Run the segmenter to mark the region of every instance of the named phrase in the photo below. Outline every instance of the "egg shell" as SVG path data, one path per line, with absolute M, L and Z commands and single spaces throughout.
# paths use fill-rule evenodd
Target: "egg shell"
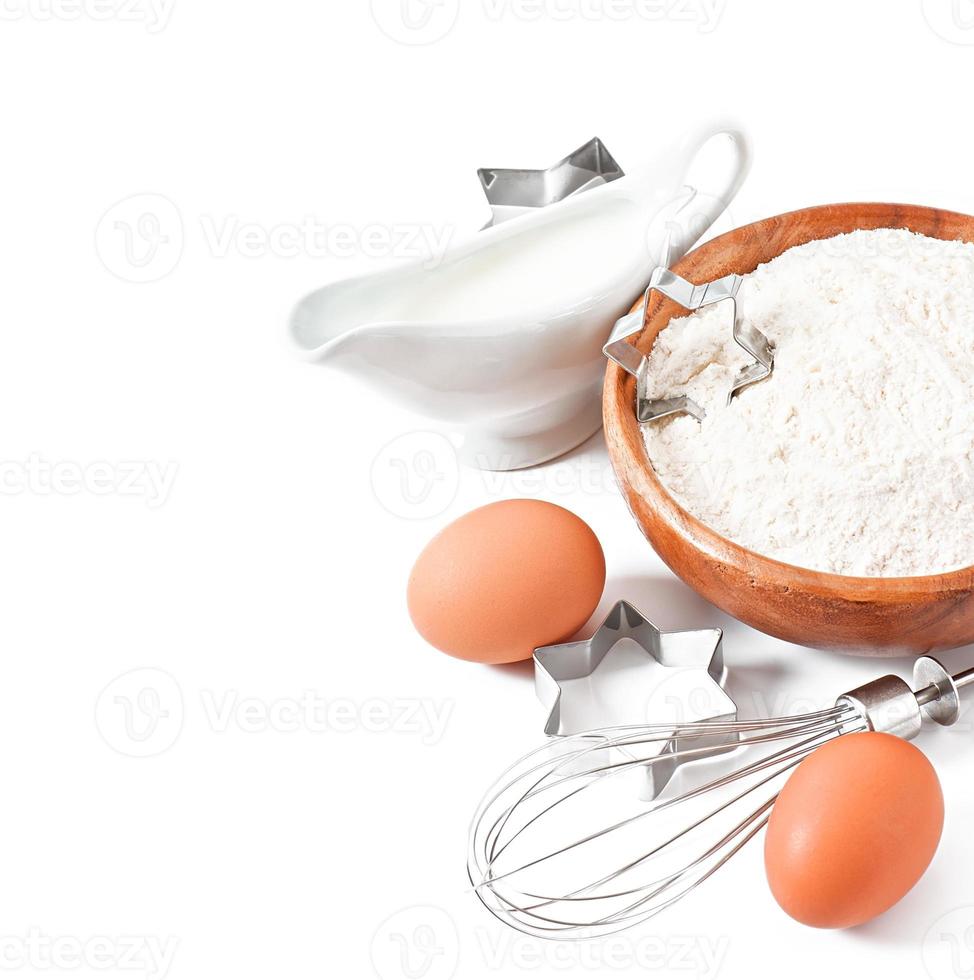
M 765 866 L 772 893 L 785 912 L 806 925 L 824 928 L 846 928 L 867 922 L 899 902 L 922 876 L 933 857 L 941 837 L 944 815 L 943 795 L 936 772 L 923 753 L 912 744 L 889 734 L 869 732 L 842 736 L 816 750 L 800 764 L 785 785 L 772 810 L 765 842 Z
M 602 548 L 592 529 L 572 512 L 551 503 L 528 499 L 498 501 L 470 512 L 447 526 L 426 546 L 414 565 L 407 588 L 408 610 L 418 631 L 433 646 L 459 659 L 495 664 L 530 659 L 535 647 L 561 642 L 573 636 L 588 620 L 599 602 L 605 583 L 605 562 Z

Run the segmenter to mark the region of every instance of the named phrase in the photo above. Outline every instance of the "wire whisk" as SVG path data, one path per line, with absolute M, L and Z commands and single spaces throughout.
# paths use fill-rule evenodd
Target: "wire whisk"
M 974 682 L 974 668 L 953 676 L 935 659 L 923 656 L 914 667 L 914 686 L 891 674 L 842 695 L 832 708 L 777 719 L 611 727 L 556 739 L 521 758 L 498 779 L 485 796 L 473 817 L 468 848 L 468 874 L 479 898 L 492 914 L 518 931 L 549 939 L 581 939 L 607 935 L 641 923 L 677 902 L 712 876 L 766 825 L 779 790 L 793 769 L 814 750 L 844 734 L 874 730 L 912 739 L 921 731 L 923 716 L 948 726 L 958 719 L 959 688 Z M 677 758 L 682 762 L 677 776 L 659 798 L 646 802 L 635 789 L 641 768 Z M 713 772 L 730 750 L 738 766 L 733 771 Z M 661 755 L 660 744 L 673 743 Z

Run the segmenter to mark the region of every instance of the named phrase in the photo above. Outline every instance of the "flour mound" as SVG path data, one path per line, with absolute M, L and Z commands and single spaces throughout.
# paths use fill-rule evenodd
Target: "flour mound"
M 741 288 L 742 313 L 777 346 L 773 377 L 744 390 L 727 406 L 726 398 L 735 374 L 752 359 L 732 341 L 730 304 L 722 303 L 670 322 L 657 339 L 650 357 L 650 396 L 689 395 L 707 410 L 703 423 L 682 415 L 642 426 L 648 454 L 662 483 L 688 511 L 723 535 L 759 553 L 803 567 L 842 574 L 881 577 L 932 574 L 974 563 L 974 245 L 933 239 L 895 228 L 856 232 L 795 247 L 746 276 Z

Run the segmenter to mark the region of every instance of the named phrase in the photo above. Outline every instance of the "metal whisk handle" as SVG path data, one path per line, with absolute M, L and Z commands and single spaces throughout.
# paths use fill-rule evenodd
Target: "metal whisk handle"
M 852 706 L 870 730 L 889 733 L 911 741 L 921 732 L 924 717 L 945 726 L 953 725 L 959 717 L 960 705 L 959 690 L 974 683 L 974 668 L 969 668 L 953 676 L 937 659 L 925 656 L 918 659 L 914 665 L 912 686 L 896 675 L 887 675 L 844 694 L 839 697 L 837 704 Z
M 974 683 L 974 666 L 951 676 L 957 688 L 961 688 Z

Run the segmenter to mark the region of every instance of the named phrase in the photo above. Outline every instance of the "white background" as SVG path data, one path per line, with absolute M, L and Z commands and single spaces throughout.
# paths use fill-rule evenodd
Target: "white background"
M 575 509 L 602 538 L 610 576 L 598 616 L 623 595 L 664 627 L 722 625 L 733 690 L 745 714 L 823 704 L 884 666 L 789 646 L 737 625 L 673 578 L 640 536 L 613 487 L 600 436 L 565 460 L 507 477 L 454 468 L 446 443 L 355 380 L 300 361 L 284 343 L 288 310 L 305 291 L 390 257 L 362 232 L 406 227 L 471 234 L 487 217 L 474 170 L 483 165 L 544 166 L 598 134 L 626 168 L 711 111 L 733 110 L 755 137 L 756 166 L 719 230 L 803 205 L 853 199 L 901 200 L 974 212 L 967 105 L 974 66 L 974 3 L 717 2 L 715 23 L 699 4 L 669 4 L 655 21 L 624 0 L 561 0 L 537 6 L 449 0 L 432 11 L 431 37 L 410 35 L 393 0 L 342 2 L 179 0 L 158 10 L 139 0 L 0 0 L 2 330 L 3 495 L 0 886 L 0 967 L 14 975 L 160 977 L 159 949 L 167 950 L 169 978 L 415 978 L 660 976 L 703 980 L 858 973 L 943 980 L 974 968 L 972 724 L 922 738 L 942 777 L 948 809 L 945 837 L 933 867 L 907 900 L 880 920 L 847 934 L 810 931 L 785 918 L 767 892 L 759 847 L 752 846 L 696 895 L 614 946 L 548 947 L 501 930 L 464 888 L 466 821 L 490 778 L 539 739 L 543 720 L 527 668 L 490 669 L 453 660 L 425 646 L 408 622 L 403 591 L 411 562 L 433 532 L 471 507 L 507 496 L 537 496 Z M 269 233 L 307 220 L 351 232 L 352 248 L 287 247 Z M 442 477 L 427 496 L 416 454 L 432 447 Z M 399 716 L 405 703 L 446 724 L 417 731 Z M 307 691 L 330 709 L 324 726 L 299 704 Z M 946 655 L 957 668 L 974 660 L 971 650 Z

